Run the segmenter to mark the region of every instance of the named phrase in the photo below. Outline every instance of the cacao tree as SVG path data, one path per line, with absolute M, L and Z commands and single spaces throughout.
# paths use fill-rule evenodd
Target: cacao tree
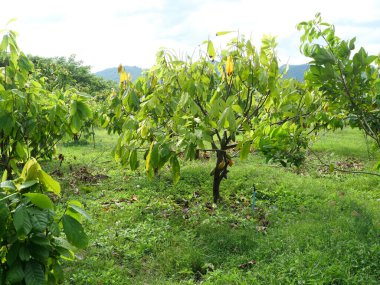
M 301 52 L 306 56 L 312 59 L 309 70 L 305 75 L 305 81 L 309 88 L 315 90 L 315 94 L 321 98 L 324 109 L 315 118 L 320 123 L 318 127 L 332 129 L 341 128 L 346 125 L 363 130 L 366 135 L 371 138 L 377 147 L 380 148 L 380 55 L 369 55 L 362 47 L 356 50 L 355 43 L 356 39 L 343 40 L 336 36 L 334 26 L 328 23 L 323 22 L 320 14 L 317 14 L 314 20 L 300 23 L 297 29 L 303 31 L 301 38 Z M 377 166 L 380 170 L 380 161 Z
M 109 98 L 112 111 L 102 115 L 103 125 L 120 134 L 114 153 L 116 159 L 136 170 L 139 162 L 143 158 L 146 172 L 150 178 L 166 164 L 170 165 L 174 181 L 178 181 L 180 174 L 180 157 L 189 160 L 195 159 L 199 151 L 207 151 L 215 154 L 215 165 L 210 173 L 213 178 L 213 202 L 218 202 L 220 198 L 220 182 L 227 177 L 235 156 L 245 159 L 252 150 L 262 152 L 269 160 L 278 161 L 283 165 L 300 165 L 304 158 L 304 150 L 307 145 L 311 114 L 318 108 L 312 93 L 306 92 L 302 84 L 296 81 L 283 79 L 280 73 L 275 49 L 276 45 L 275 38 L 264 36 L 260 50 L 242 36 L 237 36 L 218 55 L 211 40 L 205 42 L 206 51 L 200 50 L 199 58 L 195 60 L 191 58 L 181 59 L 169 50 L 158 51 L 156 64 L 140 78 L 133 83 L 125 78 L 121 69 L 120 93 Z M 144 155 L 138 155 L 139 150 Z
M 26 162 L 30 157 L 43 158 L 51 158 L 53 154 L 56 143 L 63 138 L 65 134 L 75 134 L 79 132 L 86 118 L 90 118 L 92 114 L 86 103 L 86 98 L 71 90 L 64 92 L 57 91 L 51 92 L 45 88 L 43 81 L 36 76 L 34 66 L 25 54 L 18 49 L 15 32 L 5 29 L 0 45 L 0 167 L 7 170 L 8 176 L 13 172 L 18 172 L 17 163 Z

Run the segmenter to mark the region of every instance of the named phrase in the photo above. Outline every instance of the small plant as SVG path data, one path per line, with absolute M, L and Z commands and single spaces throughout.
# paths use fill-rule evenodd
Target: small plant
M 63 272 L 61 264 L 63 259 L 74 260 L 73 248 L 85 248 L 88 242 L 88 238 L 82 226 L 82 217 L 89 218 L 79 201 L 69 201 L 61 214 L 57 210 L 51 198 L 60 196 L 60 184 L 44 171 L 35 159 L 30 159 L 25 165 L 19 178 L 1 182 L 0 187 L 0 285 L 7 284 L 24 284 L 28 285 L 59 284 L 63 282 Z M 60 234 L 64 231 L 66 239 Z

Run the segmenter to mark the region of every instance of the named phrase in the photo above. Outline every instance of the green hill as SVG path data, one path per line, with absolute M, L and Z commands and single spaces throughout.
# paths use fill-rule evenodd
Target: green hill
M 112 80 L 118 82 L 119 82 L 119 75 L 117 71 L 117 67 L 112 67 L 114 68 L 107 68 L 107 69 L 94 73 L 98 76 L 103 78 L 107 80 Z M 132 77 L 132 81 L 136 80 L 141 74 L 143 70 L 139 67 L 133 66 L 124 66 L 126 72 L 130 73 Z

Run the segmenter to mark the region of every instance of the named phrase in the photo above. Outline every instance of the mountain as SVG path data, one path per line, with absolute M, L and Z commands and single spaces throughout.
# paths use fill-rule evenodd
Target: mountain
M 304 72 L 308 70 L 309 69 L 309 65 L 307 64 L 304 64 L 300 65 L 289 65 L 287 74 L 284 75 L 284 78 L 292 78 L 296 79 L 300 81 L 304 81 Z M 280 67 L 280 71 L 281 73 L 285 71 L 286 66 L 284 65 Z
M 304 72 L 310 67 L 306 64 L 301 64 L 303 65 L 289 65 L 288 71 L 286 75 L 284 75 L 284 78 L 294 78 L 300 81 L 304 81 Z M 102 77 L 107 80 L 113 80 L 117 82 L 119 82 L 119 75 L 117 71 L 117 67 L 113 67 L 115 68 L 110 68 L 94 73 L 98 76 Z M 142 68 L 134 66 L 125 66 L 125 71 L 131 73 L 132 77 L 132 81 L 136 80 L 141 74 L 143 70 Z M 280 67 L 280 72 L 284 72 L 286 66 L 284 65 Z
M 119 75 L 116 67 L 112 68 L 108 68 L 104 70 L 95 73 L 95 75 L 96 75 L 103 78 L 107 80 L 112 80 L 118 82 L 119 82 Z M 135 66 L 124 66 L 126 72 L 130 73 L 132 77 L 132 81 L 135 81 L 141 74 L 143 70 L 139 67 Z

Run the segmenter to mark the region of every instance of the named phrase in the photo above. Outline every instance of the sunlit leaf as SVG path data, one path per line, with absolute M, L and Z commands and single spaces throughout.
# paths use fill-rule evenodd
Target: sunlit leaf
M 214 46 L 211 40 L 208 41 L 207 50 L 208 56 L 213 60 L 215 58 L 216 54 Z
M 216 35 L 216 36 L 220 36 L 235 32 L 236 31 L 219 31 L 221 32 L 217 32 Z
M 23 195 L 27 197 L 28 197 L 33 204 L 42 209 L 53 209 L 54 207 L 53 203 L 47 195 L 38 193 L 27 193 Z

